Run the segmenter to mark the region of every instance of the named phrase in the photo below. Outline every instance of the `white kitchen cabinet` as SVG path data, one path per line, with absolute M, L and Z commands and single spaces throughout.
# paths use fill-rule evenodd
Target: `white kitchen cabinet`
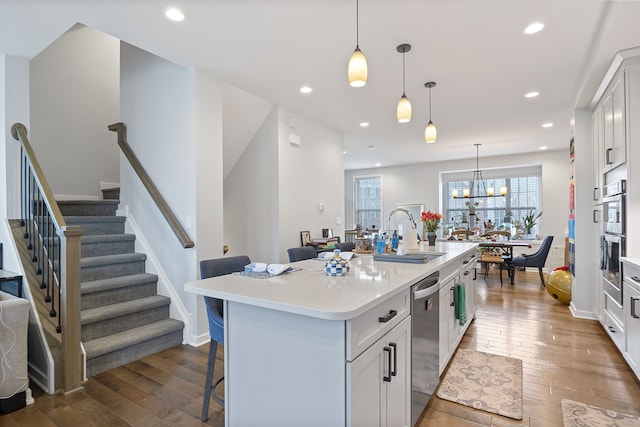
M 624 259 L 623 274 L 623 314 L 625 347 L 621 350 L 625 359 L 635 374 L 640 379 L 640 259 Z
M 595 110 L 592 116 L 592 136 L 593 164 L 593 176 L 592 174 L 593 181 L 592 185 L 593 189 L 593 199 L 595 203 L 600 202 L 602 196 L 604 152 L 603 139 L 603 119 L 602 108 L 598 107 Z
M 638 378 L 640 378 L 640 281 L 632 280 L 628 280 L 623 283 L 624 288 L 623 293 L 625 301 L 624 300 L 626 343 L 625 358 Z
M 348 401 L 347 406 L 348 410 L 347 417 L 349 426 L 409 426 L 411 422 L 410 404 L 411 400 L 411 362 L 410 358 L 411 350 L 411 318 L 410 315 L 355 359 L 347 364 Z
M 607 89 L 602 99 L 601 108 L 603 117 L 602 121 L 603 129 L 603 172 L 606 172 L 626 162 L 625 108 L 624 70 L 620 70 L 616 75 Z

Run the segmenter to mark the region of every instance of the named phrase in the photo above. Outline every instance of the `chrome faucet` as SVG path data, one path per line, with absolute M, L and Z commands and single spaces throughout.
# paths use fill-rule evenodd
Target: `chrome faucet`
M 407 210 L 403 208 L 396 208 L 391 211 L 388 216 L 388 231 L 391 231 L 391 227 L 390 224 L 391 220 L 391 216 L 395 213 L 399 211 L 404 212 L 409 218 L 411 225 L 412 229 L 416 229 L 417 225 L 411 213 Z

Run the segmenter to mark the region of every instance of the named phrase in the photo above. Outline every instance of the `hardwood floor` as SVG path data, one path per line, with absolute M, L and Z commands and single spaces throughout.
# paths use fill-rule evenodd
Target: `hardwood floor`
M 537 272 L 517 272 L 516 286 L 500 285 L 498 275 L 492 272 L 485 281 L 478 275 L 478 313 L 462 341 L 460 347 L 523 359 L 524 418 L 521 422 L 469 408 L 433 397 L 418 423 L 419 427 L 510 426 L 554 427 L 562 426 L 561 399 L 567 398 L 631 414 L 640 415 L 640 385 L 598 322 L 572 318 L 567 306 L 552 299 L 541 286 Z M 201 423 L 200 418 L 208 345 L 197 348 L 182 345 L 91 378 L 81 390 L 65 396 L 45 394 L 34 387 L 35 404 L 0 417 L 0 427 L 9 426 L 181 426 L 224 425 L 224 413 L 218 405 L 211 401 L 207 423 Z M 222 370 L 222 346 L 219 346 L 217 369 Z
M 478 274 L 478 309 L 476 317 L 463 338 L 460 347 L 521 359 L 523 363 L 523 420 L 519 421 L 473 409 L 437 398 L 432 398 L 417 425 L 421 427 L 434 426 L 527 426 L 536 427 L 563 426 L 561 399 L 570 399 L 629 414 L 640 415 L 640 384 L 598 322 L 575 318 L 570 314 L 568 306 L 555 301 L 540 284 L 538 272 L 516 272 L 516 285 L 500 284 L 497 273 L 491 272 L 485 281 Z

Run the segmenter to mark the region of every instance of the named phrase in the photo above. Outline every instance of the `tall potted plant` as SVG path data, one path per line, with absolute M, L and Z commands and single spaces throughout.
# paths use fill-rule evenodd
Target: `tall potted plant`
M 528 214 L 527 215 L 523 217 L 523 226 L 527 235 L 531 235 L 533 233 L 533 229 L 536 225 L 537 224 L 537 220 L 541 217 L 542 213 L 542 211 L 535 215 L 533 210 L 530 210 Z

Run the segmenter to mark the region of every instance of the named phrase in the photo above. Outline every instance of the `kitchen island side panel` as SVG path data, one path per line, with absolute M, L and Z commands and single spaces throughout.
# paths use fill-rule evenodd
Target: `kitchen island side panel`
M 345 350 L 345 321 L 326 320 L 258 307 L 245 304 L 225 301 L 225 397 L 226 425 L 235 427 L 242 426 L 344 426 L 346 417 Z

